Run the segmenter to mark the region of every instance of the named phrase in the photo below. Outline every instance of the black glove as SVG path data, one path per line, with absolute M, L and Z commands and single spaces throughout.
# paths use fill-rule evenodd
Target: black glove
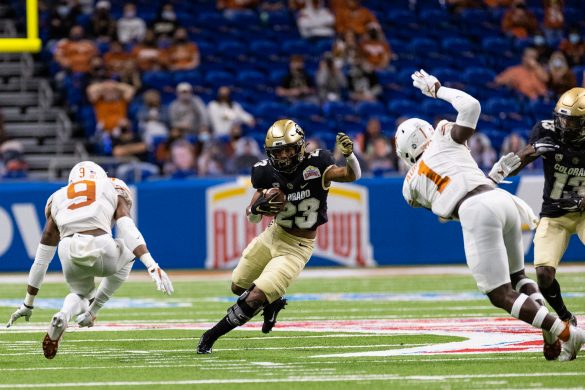
M 277 200 L 278 192 L 275 192 L 274 194 L 267 198 L 262 194 L 251 206 L 250 210 L 253 214 L 262 215 L 276 215 L 281 211 L 283 206 L 283 202 Z
M 559 200 L 554 200 L 551 204 L 562 210 L 570 212 L 580 212 L 585 211 L 585 205 L 584 198 L 576 193 L 571 193 L 570 197 L 558 199 Z
M 557 145 L 555 141 L 550 136 L 546 136 L 534 142 L 532 145 L 536 151 L 530 156 L 540 156 L 543 154 L 559 150 L 559 145 Z

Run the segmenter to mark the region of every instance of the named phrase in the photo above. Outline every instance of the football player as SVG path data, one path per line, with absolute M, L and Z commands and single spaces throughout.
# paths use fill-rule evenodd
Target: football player
M 564 341 L 559 359 L 563 361 L 574 359 L 585 340 L 585 331 L 565 322 L 548 312 L 535 282 L 525 276 L 521 231 L 521 220 L 535 226 L 537 218 L 525 202 L 509 193 L 495 187 L 495 183 L 482 172 L 473 158 L 466 144 L 475 131 L 481 110 L 480 103 L 473 97 L 462 91 L 442 86 L 437 78 L 421 70 L 412 74 L 413 84 L 427 96 L 444 100 L 452 104 L 458 113 L 455 123 L 442 120 L 434 130 L 429 123 L 417 118 L 407 120 L 398 127 L 396 135 L 397 153 L 411 167 L 406 176 L 403 187 L 403 194 L 410 206 L 427 208 L 440 217 L 459 220 L 462 226 L 466 259 L 468 265 L 480 291 L 487 295 L 493 305 L 506 311 L 516 318 L 550 333 L 550 337 Z M 519 166 L 520 158 L 510 153 L 501 159 L 513 170 Z
M 130 217 L 132 202 L 130 191 L 123 181 L 109 178 L 100 166 L 90 161 L 85 161 L 77 164 L 70 172 L 68 185 L 58 190 L 49 197 L 45 210 L 46 222 L 28 278 L 27 294 L 22 305 L 12 315 L 6 327 L 11 326 L 18 318 L 23 317 L 29 322 L 34 306 L 34 300 L 38 293 L 49 265 L 58 249 L 63 272 L 71 293 L 66 296 L 61 310 L 53 316 L 42 344 L 44 354 L 47 359 L 55 358 L 59 342 L 72 317 L 78 315 L 77 320 L 80 326 L 92 326 L 98 311 L 127 278 L 136 256 L 143 262 L 159 290 L 170 295 L 173 291 L 172 283 L 166 274 L 153 259 L 147 248 L 143 237 Z M 94 280 L 95 276 L 104 277 L 96 293 Z M 111 228 L 115 222 L 119 238 L 113 239 Z
M 343 133 L 337 133 L 336 145 L 346 158 L 346 166 L 336 166 L 330 151 L 318 149 L 310 153 L 306 152 L 305 134 L 302 128 L 292 120 L 284 119 L 276 121 L 268 130 L 265 141 L 265 148 L 268 158 L 254 165 L 251 176 L 252 185 L 257 190 L 246 211 L 250 222 L 257 223 L 265 216 L 275 217 L 274 221 L 248 245 L 232 275 L 232 291 L 240 296 L 235 304 L 229 308 L 225 317 L 201 336 L 197 349 L 198 354 L 211 353 L 213 345 L 217 339 L 235 328 L 244 324 L 262 310 L 264 319 L 262 331 L 267 334 L 274 326 L 279 311 L 283 309 L 287 301 L 283 296 L 287 288 L 298 276 L 313 253 L 317 227 L 327 222 L 327 195 L 332 182 L 351 182 L 360 178 L 361 170 L 353 151 L 353 141 Z M 278 188 L 285 194 L 285 203 L 277 198 L 278 191 L 272 191 L 265 197 L 266 190 Z
M 573 234 L 577 234 L 580 240 L 585 244 L 585 201 L 585 88 L 572 88 L 560 97 L 553 111 L 554 120 L 545 120 L 538 123 L 533 127 L 528 145 L 517 154 L 521 160 L 520 168 L 512 169 L 505 164 L 497 166 L 500 172 L 511 171 L 510 175 L 515 175 L 525 166 L 542 155 L 545 178 L 541 216 L 534 238 L 534 262 L 539 287 L 546 300 L 563 321 L 569 321 L 574 325 L 578 324 L 576 318 L 565 306 L 561 293 L 561 289 L 556 277 L 556 270 Z M 502 180 L 507 176 L 501 173 L 496 180 Z

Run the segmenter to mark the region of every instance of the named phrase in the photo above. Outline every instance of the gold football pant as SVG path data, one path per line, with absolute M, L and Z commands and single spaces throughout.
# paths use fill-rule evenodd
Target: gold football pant
M 585 214 L 576 212 L 570 213 L 563 216 L 554 218 L 542 217 L 539 223 L 534 238 L 534 263 L 535 267 L 546 266 L 557 268 L 563 255 L 567 248 L 570 238 L 573 234 L 577 234 L 582 243 L 585 243 Z
M 267 297 L 269 304 L 285 294 L 287 288 L 298 276 L 311 256 L 314 248 L 314 240 L 298 237 L 288 233 L 276 223 L 272 223 L 267 229 L 251 241 L 244 251 L 240 260 L 232 275 L 232 282 L 240 288 L 249 289 L 254 283 Z

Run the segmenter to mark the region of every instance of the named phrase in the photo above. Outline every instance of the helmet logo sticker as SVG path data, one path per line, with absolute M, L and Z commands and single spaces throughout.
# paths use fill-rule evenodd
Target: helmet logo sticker
M 561 162 L 563 158 L 563 154 L 558 153 L 556 154 L 555 155 L 555 159 L 557 162 Z

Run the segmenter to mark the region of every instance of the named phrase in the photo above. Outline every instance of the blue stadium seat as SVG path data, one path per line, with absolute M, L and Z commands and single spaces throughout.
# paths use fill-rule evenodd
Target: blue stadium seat
M 483 110 L 486 114 L 495 116 L 500 118 L 503 114 L 516 113 L 520 113 L 520 108 L 518 104 L 517 100 L 513 99 L 499 98 L 492 98 L 482 105 L 483 106 Z
M 144 72 L 142 76 L 142 83 L 145 88 L 153 88 L 158 90 L 162 90 L 166 86 L 173 85 L 172 73 L 168 72 L 160 71 L 151 71 L 149 72 Z
M 338 102 L 328 102 L 323 105 L 323 110 L 327 118 L 336 119 L 341 119 L 347 116 L 354 116 L 355 114 L 354 108 L 351 104 L 337 101 Z
M 288 115 L 298 118 L 309 118 L 315 116 L 322 116 L 322 111 L 320 106 L 314 103 L 303 102 L 299 102 L 293 104 L 288 111 Z
M 431 53 L 436 53 L 438 48 L 438 44 L 434 40 L 426 38 L 416 38 L 411 41 L 410 45 L 410 49 L 415 56 L 427 56 Z
M 232 59 L 236 59 L 243 56 L 248 53 L 248 48 L 240 42 L 236 41 L 222 41 L 218 46 L 217 54 L 223 58 Z
M 388 109 L 390 113 L 396 116 L 400 116 L 409 114 L 414 113 L 421 112 L 419 103 L 410 100 L 396 99 L 391 101 L 390 101 L 388 105 Z
M 173 76 L 173 83 L 176 84 L 183 82 L 187 82 L 192 85 L 200 85 L 203 79 L 200 71 L 196 70 L 187 70 L 185 71 L 176 71 L 172 72 Z
M 254 12 L 250 10 L 246 11 L 242 11 L 235 13 L 231 19 L 229 20 L 229 24 L 239 30 L 250 29 L 258 26 L 260 22 L 258 15 Z
M 220 14 L 216 12 L 203 12 L 198 15 L 195 24 L 198 28 L 205 30 L 217 31 L 221 26 L 225 26 L 227 23 L 226 19 Z
M 421 103 L 421 108 L 427 117 L 435 118 L 435 117 L 444 115 L 445 113 L 449 112 L 453 109 L 449 104 L 442 100 L 438 99 L 426 99 Z
M 256 116 L 260 117 L 265 120 L 270 122 L 280 118 L 284 116 L 286 112 L 287 107 L 283 104 L 271 101 L 264 101 L 259 103 L 256 109 Z
M 479 132 L 485 134 L 490 140 L 492 146 L 498 154 L 501 148 L 502 144 L 504 140 L 508 135 L 508 133 L 501 131 L 497 129 L 489 128 L 481 129 L 477 128 Z
M 239 86 L 246 88 L 254 88 L 263 87 L 269 84 L 269 78 L 262 73 L 257 71 L 251 70 L 246 70 L 239 72 L 237 77 Z
M 257 40 L 250 43 L 250 54 L 253 54 L 259 57 L 269 57 L 279 55 L 281 51 L 281 49 L 278 45 L 271 41 L 265 40 Z
M 495 55 L 501 55 L 508 52 L 512 49 L 510 42 L 507 38 L 496 36 L 490 36 L 483 39 L 481 44 L 484 51 L 487 53 Z
M 537 100 L 529 103 L 529 110 L 535 122 L 541 120 L 551 119 L 553 114 L 553 110 L 556 102 L 545 102 L 541 100 Z
M 291 55 L 295 54 L 299 54 L 304 55 L 311 51 L 311 45 L 306 40 L 298 39 L 294 39 L 292 40 L 287 40 L 282 43 L 282 47 L 283 51 Z
M 408 11 L 404 9 L 398 10 L 400 9 L 392 9 L 387 13 L 386 17 L 389 22 L 397 26 L 402 26 L 410 24 L 411 25 L 417 25 L 418 21 L 414 12 Z
M 440 67 L 442 68 L 435 68 L 430 71 L 430 73 L 437 77 L 441 82 L 442 83 L 449 82 L 453 82 L 457 81 L 461 79 L 461 73 L 454 70 L 450 68 L 446 68 Z
M 447 38 L 442 41 L 442 48 L 447 54 L 457 56 L 472 52 L 472 46 L 469 40 L 462 38 Z
M 484 85 L 491 82 L 495 79 L 496 73 L 492 70 L 488 68 L 478 67 L 473 67 L 465 70 L 462 76 L 463 81 L 467 84 L 472 85 Z
M 209 71 L 205 76 L 205 83 L 212 88 L 216 88 L 222 86 L 230 86 L 234 85 L 235 77 L 231 73 L 223 71 Z
M 388 114 L 383 104 L 379 102 L 362 102 L 357 104 L 356 111 L 360 118 L 367 119 L 374 116 L 382 116 Z
M 577 80 L 577 85 L 580 86 L 584 84 L 585 78 L 585 65 L 579 65 L 581 66 L 576 66 L 572 68 Z

